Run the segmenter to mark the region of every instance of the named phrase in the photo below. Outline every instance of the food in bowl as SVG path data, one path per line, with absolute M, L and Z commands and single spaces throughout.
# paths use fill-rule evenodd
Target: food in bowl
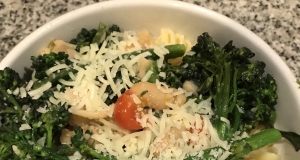
M 11 68 L 6 68 L 0 72 L 0 80 L 1 108 L 2 125 L 0 129 L 2 159 L 13 157 L 17 159 L 95 159 L 242 159 L 279 159 L 276 148 L 271 145 L 283 137 L 291 141 L 298 150 L 294 139 L 300 137 L 294 133 L 279 131 L 273 127 L 276 116 L 275 107 L 277 100 L 277 86 L 274 78 L 270 75 L 265 73 L 265 63 L 261 61 L 249 61 L 255 54 L 246 47 L 239 48 L 233 45 L 231 40 L 222 48 L 208 33 L 204 33 L 198 37 L 197 43 L 193 44 L 181 34 L 175 33 L 169 29 L 161 29 L 161 33 L 157 38 L 152 36 L 147 30 L 135 31 L 123 31 L 116 25 L 108 26 L 101 22 L 97 29 L 88 30 L 83 28 L 70 43 L 60 40 L 52 40 L 48 46 L 42 49 L 39 56 L 33 56 L 30 76 L 22 78 Z

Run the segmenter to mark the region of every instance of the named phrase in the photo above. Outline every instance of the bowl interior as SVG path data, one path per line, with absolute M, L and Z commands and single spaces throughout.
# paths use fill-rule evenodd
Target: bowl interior
M 30 67 L 30 56 L 37 55 L 38 51 L 49 43 L 52 39 L 60 39 L 68 41 L 75 36 L 79 32 L 81 28 L 96 28 L 100 21 L 109 24 L 117 24 L 124 30 L 138 30 L 147 29 L 156 36 L 162 28 L 169 28 L 184 35 L 194 43 L 196 42 L 197 36 L 207 31 L 216 41 L 223 45 L 230 40 L 233 40 L 234 44 L 238 46 L 245 46 L 256 52 L 256 58 L 264 61 L 267 65 L 267 71 L 274 76 L 277 82 L 279 99 L 276 108 L 278 112 L 276 127 L 282 130 L 292 131 L 300 133 L 300 125 L 296 122 L 300 122 L 300 93 L 294 76 L 286 65 L 276 53 L 263 41 L 250 31 L 232 20 L 222 15 L 198 6 L 178 1 L 154 1 L 146 0 L 137 2 L 133 0 L 124 2 L 116 1 L 103 2 L 85 7 L 66 14 L 48 23 L 33 33 L 16 46 L 0 64 L 0 70 L 7 66 L 11 67 L 18 71 L 20 74 L 24 74 L 24 67 Z M 280 151 L 283 159 L 293 159 L 300 156 L 300 152 L 296 153 L 290 146 L 283 143 L 279 143 Z

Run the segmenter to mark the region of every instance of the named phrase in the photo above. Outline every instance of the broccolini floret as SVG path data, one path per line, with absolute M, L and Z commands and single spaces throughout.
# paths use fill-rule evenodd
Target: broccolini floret
M 97 30 L 95 29 L 87 30 L 86 28 L 82 28 L 80 32 L 77 35 L 77 37 L 71 40 L 70 43 L 76 45 L 76 51 L 80 51 L 80 47 L 81 48 L 85 46 L 88 46 L 93 43 L 98 43 L 100 47 L 102 43 L 101 39 L 102 40 L 108 36 L 115 31 L 116 32 L 121 32 L 120 27 L 114 24 L 112 25 L 106 30 L 106 25 L 100 22 Z M 103 36 L 104 36 L 104 38 L 100 38 Z
M 269 75 L 265 76 L 265 64 L 260 61 L 250 61 L 250 59 L 256 55 L 247 48 L 238 48 L 232 45 L 231 41 L 222 48 L 206 33 L 204 33 L 198 37 L 198 41 L 196 45 L 192 47 L 192 51 L 196 54 L 185 56 L 180 66 L 175 69 L 168 64 L 164 69 L 167 74 L 167 80 L 168 84 L 174 87 L 181 87 L 185 80 L 193 81 L 198 87 L 198 94 L 201 94 L 205 97 L 213 97 L 213 110 L 218 117 L 214 117 L 214 123 L 220 137 L 224 140 L 228 139 L 236 131 L 248 131 L 256 127 L 257 123 L 263 123 L 272 125 L 275 121 L 273 116 L 265 116 L 265 113 L 272 115 L 274 114 L 274 106 L 277 100 L 277 96 L 276 91 L 277 87 L 274 78 Z M 230 129 L 226 127 L 226 124 L 220 120 L 220 117 L 228 118 L 235 127 Z M 238 112 L 241 108 L 246 114 Z M 257 112 L 252 114 L 252 111 L 258 108 Z M 264 113 L 264 115 L 260 115 L 260 113 Z
M 22 110 L 21 108 L 23 103 L 27 100 L 13 94 L 13 92 L 23 86 L 25 83 L 20 77 L 18 73 L 12 69 L 7 67 L 3 70 L 0 70 L 0 98 L 1 96 L 0 100 L 0 116 L 2 116 L 2 124 L 8 125 L 10 124 L 19 123 L 21 122 Z
M 114 24 L 112 25 L 107 29 L 106 34 L 106 35 L 110 35 L 114 32 L 121 32 L 121 30 L 119 26 Z
M 57 139 L 52 137 L 59 137 L 62 129 L 67 125 L 70 114 L 68 111 L 68 107 L 57 105 L 48 106 L 48 101 L 51 96 L 53 96 L 53 91 L 57 88 L 53 88 L 47 91 L 37 100 L 33 99 L 28 95 L 21 97 L 20 88 L 25 88 L 28 82 L 26 82 L 20 78 L 19 74 L 10 68 L 6 68 L 0 71 L 0 93 L 1 97 L 0 104 L 0 114 L 1 118 L 0 137 L 1 141 L 0 154 L 1 159 L 25 159 L 28 155 L 32 159 L 68 159 L 67 156 L 71 149 L 68 148 L 68 152 L 64 152 L 67 148 L 66 147 L 62 148 L 63 145 L 57 146 Z M 40 68 L 38 67 L 44 68 L 35 73 L 41 73 L 50 67 L 52 67 L 54 61 L 66 62 L 67 61 L 60 59 L 66 55 L 63 53 L 56 55 L 50 53 L 49 55 L 44 55 L 34 60 L 35 64 L 35 67 Z M 47 108 L 49 112 L 41 113 L 36 110 L 41 107 Z M 40 82 L 36 81 L 41 85 L 49 79 L 45 78 Z M 45 144 L 39 144 L 43 138 L 47 139 Z M 27 126 L 23 131 L 22 127 L 23 125 Z M 11 150 L 13 146 L 16 150 Z M 65 153 L 60 154 L 61 152 Z
M 276 115 L 274 107 L 277 103 L 277 86 L 274 78 L 270 75 L 265 73 L 265 63 L 260 61 L 254 61 L 250 59 L 256 55 L 249 49 L 244 47 L 240 48 L 233 46 L 231 41 L 222 48 L 216 41 L 206 33 L 204 33 L 198 37 L 196 45 L 191 48 L 192 52 L 184 57 L 181 64 L 175 68 L 171 64 L 167 64 L 161 69 L 167 75 L 165 80 L 169 86 L 176 88 L 181 87 L 186 80 L 194 82 L 198 87 L 197 93 L 205 98 L 212 97 L 212 107 L 214 114 L 211 120 L 220 138 L 226 141 L 230 141 L 235 132 L 241 132 L 253 130 L 259 124 L 263 124 L 268 128 L 272 128 L 275 121 Z M 230 128 L 225 122 L 221 120 L 221 117 L 228 119 L 230 122 Z
M 20 110 L 21 107 L 20 106 L 15 98 L 17 98 L 11 93 L 13 92 L 24 84 L 23 80 L 19 77 L 19 74 L 12 69 L 10 68 L 5 68 L 5 69 L 0 71 L 0 93 L 2 96 L 0 97 L 4 97 L 7 99 L 3 101 L 10 103 L 6 105 L 13 105 L 17 107 L 16 110 Z
M 76 51 L 79 51 L 81 47 L 88 46 L 92 43 L 93 39 L 97 32 L 97 30 L 95 29 L 88 30 L 84 28 L 77 34 L 77 37 L 71 40 L 70 43 L 76 45 Z
M 69 112 L 67 107 L 59 105 L 51 105 L 48 107 L 49 109 L 50 110 L 40 116 L 40 121 L 43 123 L 41 127 L 44 127 L 46 130 L 46 143 L 47 147 L 51 148 L 53 145 L 53 141 L 54 141 L 53 137 L 58 137 L 61 133 L 62 129 L 66 127 L 68 124 L 68 123 L 71 113 Z M 52 118 L 55 117 L 57 118 Z
M 35 78 L 39 80 L 41 80 L 48 76 L 46 73 L 46 71 L 52 67 L 53 67 L 58 64 L 56 63 L 70 65 L 71 63 L 72 62 L 68 59 L 69 55 L 64 53 L 64 52 L 55 53 L 53 52 L 48 53 L 50 54 L 45 54 L 37 56 L 33 56 L 31 57 L 32 63 L 31 68 L 35 70 L 36 71 Z

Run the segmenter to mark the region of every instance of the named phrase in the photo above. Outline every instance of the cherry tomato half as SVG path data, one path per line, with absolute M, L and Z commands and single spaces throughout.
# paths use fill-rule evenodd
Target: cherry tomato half
M 114 113 L 114 119 L 118 126 L 119 126 L 124 129 L 129 130 L 138 130 L 142 129 L 142 127 L 139 122 L 136 121 L 136 116 L 139 115 L 137 108 L 139 107 L 134 101 L 132 97 L 131 98 L 131 94 L 134 94 L 129 90 L 128 90 L 125 92 L 120 96 L 115 104 Z

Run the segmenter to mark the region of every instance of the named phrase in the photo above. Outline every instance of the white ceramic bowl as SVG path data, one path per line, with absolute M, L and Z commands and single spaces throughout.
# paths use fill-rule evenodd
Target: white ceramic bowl
M 224 44 L 230 40 L 233 40 L 235 45 L 240 46 L 246 46 L 256 53 L 256 58 L 264 61 L 267 65 L 267 71 L 274 76 L 277 82 L 279 99 L 276 107 L 278 115 L 276 125 L 278 129 L 300 133 L 300 126 L 298 122 L 300 122 L 300 92 L 294 76 L 288 67 L 276 53 L 262 40 L 252 32 L 236 22 L 228 18 L 213 11 L 194 5 L 177 1 L 158 1 L 148 0 L 138 1 L 133 0 L 129 1 L 111 1 L 103 2 L 85 7 L 68 13 L 53 20 L 40 28 L 31 34 L 15 47 L 4 59 L 0 65 L 0 70 L 7 66 L 11 67 L 18 71 L 20 74 L 24 74 L 24 67 L 30 67 L 30 56 L 37 55 L 39 50 L 53 39 L 62 39 L 68 41 L 78 33 L 81 28 L 96 28 L 99 22 L 101 21 L 107 24 L 116 24 L 125 30 L 133 30 L 148 29 L 152 34 L 157 34 L 162 27 L 172 29 L 177 32 L 183 34 L 194 43 L 198 35 L 204 32 L 208 32 L 219 44 Z M 300 152 L 296 153 L 291 146 L 279 143 L 280 153 L 284 159 L 290 160 L 300 156 Z

